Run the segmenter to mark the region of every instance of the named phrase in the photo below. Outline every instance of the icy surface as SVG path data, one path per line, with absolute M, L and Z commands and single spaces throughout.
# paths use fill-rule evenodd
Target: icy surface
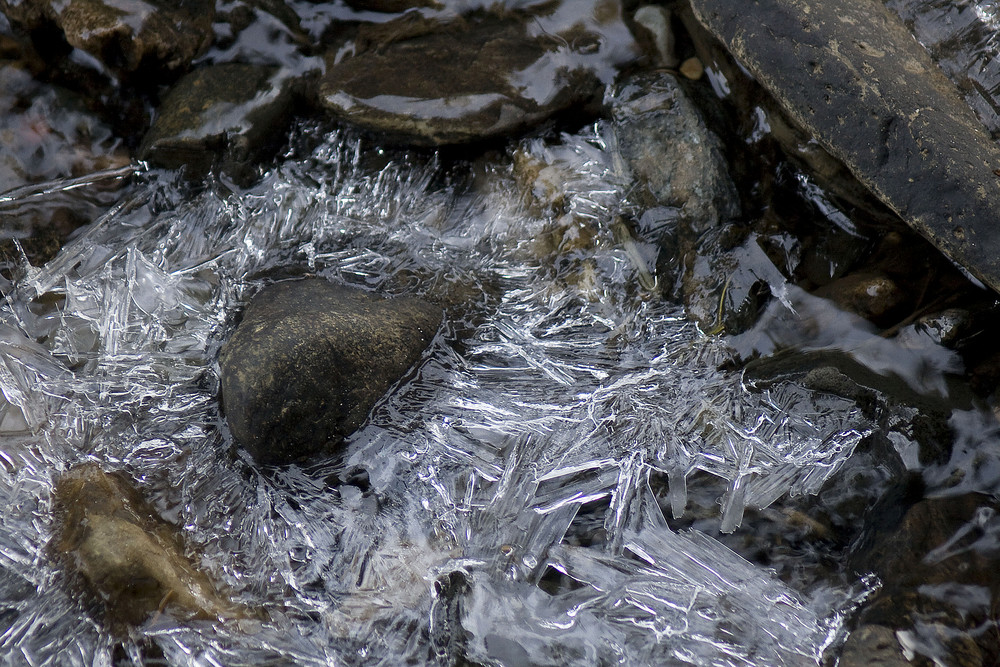
M 305 158 L 289 160 L 248 192 L 220 182 L 180 201 L 175 183 L 151 178 L 43 268 L 27 266 L 0 309 L 0 503 L 0 656 L 12 663 L 110 664 L 116 643 L 68 592 L 46 553 L 52 480 L 59 472 L 88 459 L 131 475 L 164 516 L 181 526 L 196 558 L 237 599 L 260 613 L 261 620 L 179 624 L 162 614 L 132 634 L 116 658 L 136 664 L 160 650 L 172 665 L 231 665 L 289 661 L 299 664 L 450 664 L 458 654 L 489 664 L 675 664 L 730 665 L 816 664 L 837 633 L 855 591 L 796 591 L 700 531 L 671 531 L 653 489 L 669 488 L 667 515 L 685 513 L 687 480 L 698 474 L 722 479 L 718 528 L 736 530 L 746 506 L 763 507 L 784 495 L 815 492 L 848 458 L 868 427 L 851 404 L 783 383 L 757 394 L 743 388 L 738 374 L 718 369 L 728 356 L 722 344 L 699 333 L 678 308 L 655 297 L 655 236 L 671 229 L 631 229 L 622 220 L 639 218 L 628 198 L 629 176 L 613 154 L 614 128 L 601 123 L 582 135 L 526 142 L 519 149 L 560 171 L 566 200 L 562 215 L 531 213 L 509 165 L 444 169 L 431 159 L 398 157 L 387 163 L 354 139 L 329 135 Z M 342 460 L 261 471 L 232 446 L 217 405 L 217 353 L 241 305 L 269 279 L 303 271 L 388 294 L 418 294 L 449 306 L 446 322 L 415 373 L 374 410 L 367 425 L 348 440 Z M 593 540 L 565 539 L 584 520 L 603 526 Z
M 885 0 L 887 6 L 894 11 L 908 24 L 915 36 L 931 53 L 940 67 L 956 84 L 967 102 L 995 139 L 1000 138 L 1000 39 L 997 34 L 1000 29 L 1000 4 L 995 0 Z

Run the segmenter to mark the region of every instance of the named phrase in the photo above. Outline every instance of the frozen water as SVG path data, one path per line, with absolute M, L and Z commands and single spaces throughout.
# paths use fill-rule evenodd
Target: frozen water
M 614 127 L 603 123 L 577 135 L 526 141 L 517 149 L 560 171 L 563 212 L 532 212 L 510 164 L 442 168 L 434 159 L 367 152 L 361 141 L 334 134 L 321 139 L 306 156 L 289 160 L 248 191 L 217 180 L 195 195 L 162 177 L 149 179 L 42 268 L 25 265 L 0 311 L 0 390 L 2 394 L 0 497 L 8 509 L 0 517 L 0 631 L 3 658 L 12 663 L 110 664 L 115 643 L 67 592 L 44 550 L 52 529 L 48 500 L 54 475 L 90 459 L 133 476 L 164 516 L 181 526 L 200 564 L 260 619 L 178 624 L 163 614 L 124 641 L 125 662 L 138 664 L 156 648 L 173 665 L 450 663 L 458 654 L 490 664 L 815 664 L 839 632 L 844 610 L 864 591 L 795 590 L 699 531 L 671 531 L 651 488 L 667 486 L 672 516 L 686 513 L 688 479 L 709 474 L 722 482 L 718 528 L 736 531 L 746 506 L 765 507 L 783 495 L 814 493 L 846 460 L 869 428 L 852 404 L 785 383 L 761 392 L 747 391 L 738 374 L 720 369 L 730 353 L 655 294 L 656 232 L 628 225 L 642 213 L 628 200 L 629 176 L 614 154 Z M 240 306 L 269 279 L 305 272 L 389 294 L 418 294 L 448 305 L 446 322 L 414 373 L 374 409 L 366 426 L 347 440 L 342 460 L 261 471 L 232 446 L 217 405 L 217 353 Z M 594 540 L 565 539 L 584 521 L 603 526 Z

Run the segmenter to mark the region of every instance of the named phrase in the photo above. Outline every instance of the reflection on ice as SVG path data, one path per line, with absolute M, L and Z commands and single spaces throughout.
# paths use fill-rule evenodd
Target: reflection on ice
M 724 481 L 719 528 L 737 530 L 746 506 L 765 507 L 783 495 L 815 492 L 848 458 L 868 427 L 851 403 L 788 383 L 749 393 L 736 374 L 719 369 L 729 353 L 650 292 L 653 239 L 625 229 L 621 218 L 634 214 L 621 165 L 612 158 L 614 126 L 601 124 L 556 146 L 527 141 L 519 150 L 547 163 L 559 162 L 572 221 L 527 211 L 510 172 L 494 168 L 488 186 L 467 187 L 468 177 L 413 158 L 370 169 L 359 143 L 331 136 L 304 158 L 287 162 L 251 191 L 232 191 L 223 181 L 184 201 L 169 181 L 147 182 L 42 269 L 27 267 L 0 314 L 0 383 L 7 420 L 20 413 L 19 433 L 5 436 L 0 498 L 10 509 L 0 517 L 0 640 L 6 652 L 39 663 L 58 654 L 83 665 L 108 660 L 114 643 L 67 593 L 45 553 L 52 475 L 86 459 L 131 474 L 163 515 L 181 526 L 204 569 L 266 620 L 177 623 L 159 615 L 124 643 L 132 663 L 161 652 L 173 664 L 256 664 L 275 658 L 302 664 L 450 664 L 455 656 L 507 664 L 779 664 L 794 660 L 816 663 L 837 634 L 851 591 L 796 591 L 701 532 L 670 530 L 650 486 L 667 484 L 672 515 L 686 512 L 688 478 L 706 473 Z M 447 305 L 450 325 L 432 343 L 414 377 L 376 407 L 365 427 L 348 439 L 342 460 L 261 472 L 232 448 L 218 409 L 216 356 L 236 310 L 271 275 L 287 275 L 302 271 L 392 294 L 413 293 Z M 583 521 L 604 524 L 590 543 L 563 539 Z M 572 243 L 540 242 L 555 231 L 580 233 Z

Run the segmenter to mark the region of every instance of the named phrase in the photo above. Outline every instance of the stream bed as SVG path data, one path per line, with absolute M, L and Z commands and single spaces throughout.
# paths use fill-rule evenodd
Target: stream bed
M 606 116 L 461 153 L 385 146 L 375 136 L 306 118 L 295 121 L 279 156 L 251 184 L 218 172 L 197 180 L 121 158 L 87 163 L 73 177 L 42 174 L 0 197 L 0 216 L 68 206 L 88 220 L 44 263 L 13 252 L 3 279 L 0 324 L 0 662 L 12 665 L 370 665 L 835 665 L 859 628 L 889 627 L 904 656 L 921 664 L 988 664 L 997 656 L 994 564 L 999 544 L 1000 435 L 991 392 L 977 388 L 950 331 L 962 314 L 942 308 L 876 325 L 809 281 L 821 264 L 830 284 L 858 254 L 877 258 L 891 230 L 856 211 L 840 211 L 803 170 L 786 163 L 766 165 L 782 204 L 747 206 L 747 164 L 734 166 L 733 221 L 715 219 L 693 244 L 682 208 L 651 203 L 620 149 L 630 123 L 648 99 L 624 85 L 608 87 Z M 219 399 L 219 352 L 249 299 L 267 284 L 312 275 L 390 297 L 417 296 L 444 307 L 444 322 L 418 364 L 383 398 L 335 456 L 273 467 L 260 466 L 232 440 Z M 179 528 L 186 554 L 239 610 L 223 619 L 182 619 L 164 611 L 125 629 L 109 626 L 52 553 L 54 481 L 80 464 L 95 463 L 129 478 L 162 518 Z M 872 573 L 907 566 L 895 537 L 919 509 L 956 499 L 978 499 L 953 511 L 942 538 L 913 544 L 919 586 Z M 769 128 L 762 114 L 743 140 L 751 152 L 766 144 Z M 900 594 L 911 589 L 942 604 L 896 610 Z M 996 299 L 971 281 L 962 284 L 971 296 L 995 317 Z M 115 155 L 122 147 L 93 129 L 94 152 Z M 702 91 L 725 85 L 710 62 Z M 800 242 L 789 230 L 809 225 L 812 241 Z M 965 325 L 963 341 L 991 333 Z M 983 2 L 975 8 L 981 22 L 995 10 Z M 932 566 L 965 562 L 942 575 Z

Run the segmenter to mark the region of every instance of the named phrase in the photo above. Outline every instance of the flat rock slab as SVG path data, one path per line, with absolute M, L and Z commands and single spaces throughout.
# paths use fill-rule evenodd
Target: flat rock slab
M 53 493 L 53 510 L 56 518 L 53 551 L 90 592 L 94 599 L 103 602 L 108 620 L 114 625 L 139 625 L 161 611 L 178 617 L 209 619 L 238 616 L 242 614 L 232 602 L 220 596 L 209 579 L 185 554 L 184 546 L 177 529 L 161 519 L 130 482 L 122 475 L 106 472 L 95 464 L 86 464 L 67 472 L 56 481 Z
M 242 320 L 221 350 L 220 363 L 223 407 L 228 424 L 236 440 L 261 464 L 280 464 L 325 451 L 361 426 L 375 402 L 413 366 L 436 332 L 442 319 L 441 309 L 419 299 L 407 297 L 388 299 L 316 278 L 277 283 L 264 289 L 251 300 Z
M 319 83 L 320 102 L 333 116 L 392 139 L 420 145 L 460 144 L 509 134 L 539 123 L 561 111 L 601 100 L 604 84 L 611 81 L 615 67 L 636 57 L 639 51 L 623 22 L 617 2 L 606 2 L 600 20 L 587 16 L 598 11 L 585 6 L 568 31 L 561 35 L 555 26 L 565 23 L 560 16 L 497 15 L 485 13 L 443 21 L 426 19 L 413 12 L 386 23 L 362 26 L 346 57 L 343 49 L 331 50 L 327 57 L 326 72 Z M 552 35 L 542 25 L 552 26 Z
M 776 98 L 790 118 L 811 133 L 824 148 L 844 163 L 859 180 L 912 227 L 989 286 L 1000 292 L 1000 183 L 1000 153 L 955 88 L 898 19 L 877 0 L 691 0 L 697 20 L 726 45 L 734 57 Z

